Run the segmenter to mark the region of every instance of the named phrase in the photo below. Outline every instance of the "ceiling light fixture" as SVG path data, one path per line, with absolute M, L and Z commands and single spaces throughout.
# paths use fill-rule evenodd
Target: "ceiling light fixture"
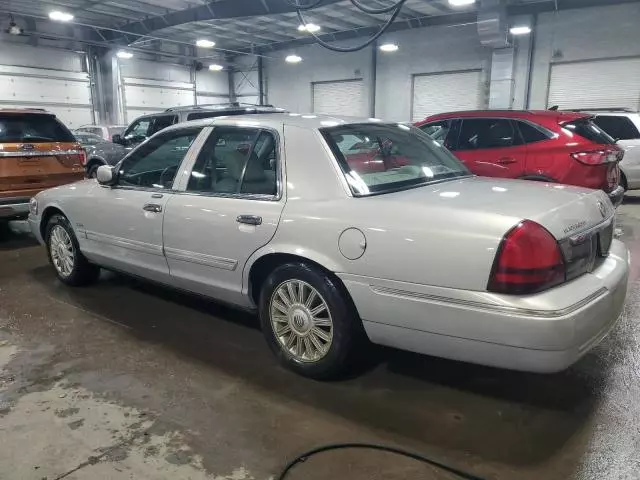
M 292 55 L 288 55 L 285 59 L 286 62 L 289 63 L 300 63 L 302 60 L 303 59 L 299 56 L 294 54 Z
M 521 25 L 519 26 L 515 26 L 511 28 L 510 29 L 510 33 L 513 35 L 525 35 L 531 33 L 531 27 L 530 27 L 526 25 Z
M 387 44 L 383 44 L 379 47 L 381 51 L 386 52 L 394 52 L 398 50 L 399 48 L 397 44 L 391 43 L 385 43 Z
M 208 67 L 210 71 L 221 71 L 225 68 L 221 65 L 217 64 L 212 64 Z
M 475 3 L 475 0 L 448 0 L 448 3 L 452 6 L 458 7 L 459 6 L 466 6 L 471 5 Z
M 49 13 L 49 17 L 51 20 L 63 22 L 68 22 L 72 20 L 73 20 L 74 16 L 72 14 L 64 12 L 58 11 L 53 11 Z
M 306 25 L 302 24 L 298 26 L 298 31 L 302 32 L 306 32 L 313 33 L 317 32 L 322 29 L 319 25 L 311 23 L 307 23 Z
M 206 48 L 212 48 L 215 46 L 215 42 L 210 40 L 204 39 L 200 39 L 196 41 L 196 45 L 197 47 Z
M 133 57 L 133 54 L 129 52 L 122 50 L 121 50 L 116 53 L 117 57 L 123 59 L 129 59 Z

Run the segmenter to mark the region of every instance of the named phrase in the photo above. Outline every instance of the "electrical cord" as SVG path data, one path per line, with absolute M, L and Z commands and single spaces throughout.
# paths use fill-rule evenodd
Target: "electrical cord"
M 288 463 L 276 478 L 278 480 L 284 480 L 292 469 L 299 464 L 305 462 L 310 457 L 323 452 L 342 449 L 365 449 L 382 451 L 403 456 L 418 461 L 425 463 L 450 473 L 464 480 L 485 480 L 477 476 L 449 466 L 416 453 L 394 447 L 376 444 L 358 443 L 336 443 L 334 444 L 328 444 L 311 450 L 300 455 Z
M 377 40 L 389 27 L 395 20 L 399 14 L 406 0 L 400 0 L 393 14 L 381 28 L 378 32 L 362 44 L 352 47 L 340 47 L 332 45 L 324 41 L 313 32 L 309 32 L 318 44 L 329 50 L 341 53 L 347 53 L 359 51 L 365 48 Z M 307 25 L 301 10 L 297 10 L 297 14 L 300 21 L 303 25 Z

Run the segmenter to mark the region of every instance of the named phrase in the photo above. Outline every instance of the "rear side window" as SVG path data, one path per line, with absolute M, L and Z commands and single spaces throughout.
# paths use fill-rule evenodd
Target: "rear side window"
M 562 124 L 563 128 L 568 130 L 588 140 L 598 144 L 614 144 L 615 140 L 588 118 L 584 118 Z
M 517 121 L 516 124 L 517 125 L 523 140 L 525 144 L 528 144 L 546 140 L 552 138 L 550 135 L 530 124 L 526 122 L 522 121 Z
M 640 139 L 640 133 L 634 123 L 628 118 L 624 116 L 599 116 L 592 120 L 594 123 L 612 137 L 619 140 L 627 140 Z
M 76 142 L 72 133 L 55 117 L 51 115 L 37 114 L 24 114 L 0 114 L 0 143 L 15 143 L 19 142 L 34 143 L 63 142 Z
M 519 137 L 517 136 L 512 122 L 507 119 L 463 119 L 458 143 L 457 150 L 465 150 L 488 149 L 509 147 L 521 144 Z

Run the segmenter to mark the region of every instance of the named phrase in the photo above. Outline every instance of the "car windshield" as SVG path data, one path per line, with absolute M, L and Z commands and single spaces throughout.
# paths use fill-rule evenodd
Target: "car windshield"
M 470 175 L 466 167 L 437 142 L 418 129 L 401 124 L 348 124 L 320 130 L 337 159 L 354 194 L 360 196 L 390 192 Z

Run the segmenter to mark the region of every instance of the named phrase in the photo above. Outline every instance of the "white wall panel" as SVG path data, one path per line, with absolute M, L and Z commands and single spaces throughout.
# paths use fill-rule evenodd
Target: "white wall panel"
M 638 28 L 640 16 L 640 2 L 628 4 L 561 11 L 557 13 L 547 13 L 539 15 L 534 52 L 534 59 L 530 108 L 545 108 L 548 100 L 549 86 L 552 64 L 559 64 L 568 62 L 613 59 L 624 57 L 640 57 L 640 28 Z M 593 91 L 593 95 L 601 95 L 601 92 Z
M 298 64 L 289 64 L 284 61 L 285 52 L 278 52 L 281 58 L 271 59 L 265 59 L 265 63 L 268 103 L 291 111 L 304 113 L 312 111 L 312 83 L 354 79 L 363 79 L 364 87 L 362 111 L 369 113 L 369 102 L 371 75 L 371 50 L 367 49 L 352 53 L 339 53 L 331 52 L 316 45 L 296 49 L 296 53 L 302 57 L 303 61 Z
M 89 75 L 83 71 L 83 56 L 74 52 L 69 52 L 18 45 L 4 45 L 0 50 L 0 107 L 30 108 L 43 108 L 54 113 L 70 128 L 93 122 L 91 87 Z
M 224 103 L 229 101 L 229 84 L 227 71 L 214 72 L 207 70 L 196 72 L 196 96 L 198 104 L 209 104 Z
M 144 60 L 136 60 L 134 56 L 134 59 L 122 60 L 119 61 L 121 75 L 124 77 L 131 77 L 140 78 L 163 81 L 176 82 L 191 83 L 191 72 L 189 67 L 167 63 L 156 62 Z
M 407 121 L 411 119 L 412 90 L 412 79 L 414 75 L 471 70 L 480 70 L 483 89 L 481 97 L 480 107 L 487 107 L 489 74 L 491 63 L 491 49 L 480 45 L 476 24 L 464 26 L 442 26 L 421 28 L 387 34 L 378 43 L 395 42 L 400 46 L 399 50 L 392 53 L 378 52 L 378 61 L 376 95 L 376 117 L 398 121 Z
M 326 82 L 322 82 L 314 83 L 312 87 L 313 95 L 313 112 L 323 114 L 334 115 L 367 116 L 368 114 L 365 108 L 364 94 L 365 88 L 363 80 L 348 80 L 350 81 Z
M 471 71 L 421 75 L 415 75 L 413 83 L 413 91 L 412 122 L 422 120 L 431 115 L 444 112 L 476 109 L 481 108 L 483 101 L 482 71 L 478 70 Z

